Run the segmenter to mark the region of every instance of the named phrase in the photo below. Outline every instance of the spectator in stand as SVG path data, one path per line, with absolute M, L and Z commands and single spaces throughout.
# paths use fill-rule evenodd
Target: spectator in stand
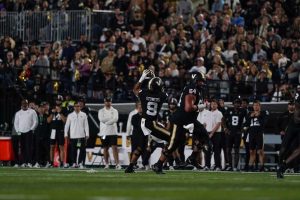
M 109 52 L 108 50 L 108 55 L 105 57 L 104 58 L 101 63 L 101 69 L 104 74 L 107 73 L 115 73 L 115 68 L 113 64 L 113 61 L 115 57 L 114 49 L 115 48 L 111 46 L 108 48 Z
M 199 72 L 205 74 L 206 74 L 206 69 L 204 65 L 204 58 L 202 57 L 198 57 L 196 60 L 196 65 L 192 67 L 189 71 L 190 73 L 193 72 Z
M 88 97 L 92 97 L 91 92 L 94 88 L 80 88 L 80 84 L 85 78 L 80 76 L 79 69 L 83 67 L 85 58 L 91 59 L 94 64 L 93 48 L 95 48 L 104 74 L 107 69 L 113 74 L 117 73 L 116 81 L 125 78 L 125 85 L 130 85 L 131 80 L 127 78 L 126 73 L 121 74 L 119 70 L 114 70 L 116 64 L 111 65 L 113 59 L 107 59 L 108 50 L 111 45 L 116 49 L 125 48 L 125 55 L 128 59 L 135 50 L 135 57 L 149 57 L 150 63 L 137 61 L 139 65 L 143 64 L 146 68 L 160 57 L 164 57 L 165 67 L 169 65 L 169 60 L 176 53 L 180 59 L 180 63 L 176 63 L 179 74 L 179 82 L 185 82 L 185 73 L 191 69 L 192 61 L 199 57 L 203 57 L 207 71 L 211 69 L 213 65 L 211 61 L 217 51 L 212 47 L 219 46 L 224 55 L 221 59 L 226 65 L 226 70 L 234 66 L 234 73 L 241 73 L 244 78 L 240 79 L 243 83 L 246 70 L 236 67 L 239 59 L 243 59 L 247 62 L 251 60 L 247 65 L 257 64 L 259 55 L 269 60 L 275 52 L 279 53 L 288 60 L 292 60 L 294 53 L 298 52 L 299 30 L 300 21 L 295 9 L 290 2 L 283 5 L 280 1 L 267 1 L 258 5 L 254 0 L 248 1 L 234 2 L 219 0 L 209 1 L 210 15 L 203 5 L 199 5 L 193 10 L 190 1 L 184 0 L 173 3 L 162 1 L 152 1 L 133 0 L 131 1 L 109 1 L 105 4 L 94 2 L 82 2 L 78 4 L 71 2 L 59 2 L 57 6 L 52 3 L 38 2 L 31 4 L 20 2 L 13 8 L 11 2 L 3 3 L 7 11 L 21 11 L 46 10 L 50 12 L 60 9 L 65 13 L 71 12 L 63 9 L 73 10 L 92 9 L 107 9 L 115 11 L 115 16 L 104 18 L 108 20 L 107 24 L 113 24 L 106 27 L 96 27 L 102 35 L 98 46 L 93 47 L 93 43 L 86 35 L 79 33 L 80 38 L 78 42 L 72 40 L 77 38 L 65 37 L 65 32 L 59 35 L 65 39 L 60 46 L 60 41 L 55 41 L 44 44 L 37 40 L 46 36 L 44 27 L 39 34 L 28 25 L 28 31 L 36 40 L 26 45 L 23 43 L 8 36 L 2 38 L 0 44 L 0 57 L 3 61 L 4 84 L 9 87 L 16 83 L 32 94 L 36 85 L 41 86 L 39 95 L 51 94 L 56 92 L 51 81 L 58 79 L 61 74 L 61 69 L 70 64 L 72 70 L 70 74 L 77 88 L 72 93 L 85 93 Z M 281 80 L 297 85 L 297 67 L 281 67 Z M 140 38 L 145 40 L 144 49 L 130 40 L 136 29 L 141 31 Z M 25 81 L 16 82 L 16 77 L 21 75 L 22 70 L 28 72 Z M 63 77 L 60 91 L 70 90 L 70 86 Z M 35 84 L 35 78 L 39 71 L 42 75 L 42 84 Z M 124 101 L 128 99 L 124 94 L 120 100 Z M 91 37 L 97 40 L 100 36 L 96 34 Z M 166 90 L 175 90 L 170 84 Z M 40 64 L 47 67 L 48 71 L 39 66 Z M 91 77 L 87 84 L 94 83 Z M 176 15 L 176 7 L 181 14 Z M 127 21 L 131 34 L 126 27 Z M 105 23 L 97 21 L 97 25 Z M 38 17 L 33 12 L 32 17 Z M 218 75 L 226 76 L 224 72 Z M 50 81 L 47 75 L 51 74 Z M 167 75 L 170 70 L 166 68 Z M 232 51 L 238 51 L 237 55 Z M 223 76 L 222 81 L 227 80 Z M 63 64 L 66 59 L 67 65 Z M 288 75 L 287 80 L 283 78 Z M 261 66 L 257 66 L 259 71 Z

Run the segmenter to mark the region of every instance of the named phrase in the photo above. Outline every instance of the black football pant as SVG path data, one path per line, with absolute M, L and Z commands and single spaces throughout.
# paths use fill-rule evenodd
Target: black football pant
M 239 161 L 239 152 L 241 140 L 241 134 L 239 133 L 230 132 L 226 139 L 227 145 L 226 153 L 228 158 L 228 163 L 230 167 L 232 167 L 237 168 Z M 232 153 L 232 149 L 234 149 L 234 167 L 233 164 Z
M 149 159 L 147 155 L 147 148 L 148 140 L 148 136 L 144 136 L 143 133 L 139 133 L 141 134 L 137 136 L 136 135 L 132 135 L 131 138 L 131 152 L 134 153 L 135 151 L 135 150 L 139 149 L 140 152 L 142 157 L 142 163 L 144 166 L 149 164 Z
M 248 140 L 247 142 L 247 137 L 249 133 L 245 132 L 247 133 L 244 133 L 243 138 L 242 137 L 245 149 L 245 164 L 244 168 L 247 169 L 249 168 L 250 152 L 250 148 Z
M 145 127 L 151 131 L 151 133 L 150 134 L 157 138 L 158 138 L 165 141 L 169 141 L 170 137 L 170 132 L 168 131 L 161 125 L 155 121 L 147 120 L 145 120 Z
M 279 164 L 281 165 L 283 162 L 285 160 L 292 154 L 294 150 L 300 146 L 300 126 L 296 124 L 293 121 L 289 123 L 287 130 L 281 145 L 279 156 Z

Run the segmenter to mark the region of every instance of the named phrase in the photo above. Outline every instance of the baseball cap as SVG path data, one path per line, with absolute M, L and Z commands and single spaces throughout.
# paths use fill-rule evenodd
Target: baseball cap
M 204 61 L 204 58 L 203 57 L 199 57 L 195 60 L 200 61 Z
M 106 102 L 111 102 L 112 100 L 112 98 L 108 96 L 109 97 L 105 97 L 104 100 Z

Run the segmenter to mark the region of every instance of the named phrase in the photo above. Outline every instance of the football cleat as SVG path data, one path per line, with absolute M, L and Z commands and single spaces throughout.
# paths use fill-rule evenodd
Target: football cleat
M 163 171 L 161 165 L 160 167 L 157 163 L 153 165 L 152 168 L 153 171 L 157 173 L 155 174 L 165 174 Z
M 124 172 L 127 173 L 135 173 L 135 169 L 134 171 L 133 167 L 128 166 L 125 170 Z

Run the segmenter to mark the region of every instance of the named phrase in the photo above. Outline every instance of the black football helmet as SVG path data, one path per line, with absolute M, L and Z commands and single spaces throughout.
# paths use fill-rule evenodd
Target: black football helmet
M 234 98 L 233 104 L 241 104 L 242 102 L 240 98 L 236 98 L 235 100 Z
M 173 110 L 175 110 L 177 107 L 178 106 L 178 102 L 176 98 L 170 98 L 168 102 L 168 106 L 170 111 Z
M 148 89 L 153 92 L 163 92 L 164 90 L 163 86 L 163 82 L 162 82 L 161 78 L 157 77 L 153 77 L 148 83 Z
M 169 105 L 177 105 L 178 103 L 177 99 L 175 98 L 171 98 L 169 101 Z
M 194 72 L 192 73 L 191 74 L 191 79 L 193 83 L 197 83 L 199 81 L 205 82 L 206 80 L 205 75 L 202 73 L 198 72 Z
M 191 74 L 191 83 L 196 85 L 196 87 L 201 88 L 206 85 L 205 84 L 206 79 L 204 74 L 199 72 L 194 72 L 192 73 Z
M 155 74 L 152 70 L 148 69 L 147 68 L 148 73 L 146 77 L 144 78 L 149 80 L 155 77 Z

